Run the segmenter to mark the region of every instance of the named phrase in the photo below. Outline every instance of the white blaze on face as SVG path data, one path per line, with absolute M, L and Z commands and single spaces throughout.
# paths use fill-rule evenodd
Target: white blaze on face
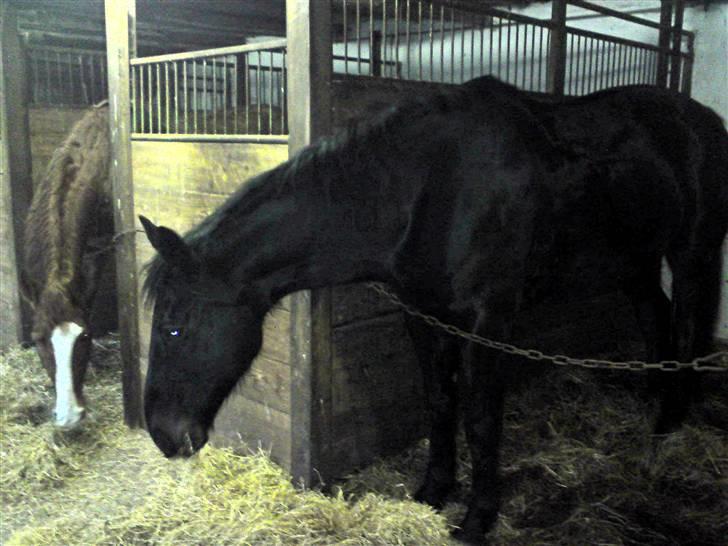
M 53 331 L 51 337 L 51 343 L 53 347 L 56 367 L 55 387 L 56 391 L 55 422 L 57 426 L 67 427 L 72 426 L 79 422 L 84 412 L 76 397 L 73 385 L 72 359 L 74 344 L 79 335 L 83 332 L 83 328 L 74 322 L 67 322 L 59 324 Z

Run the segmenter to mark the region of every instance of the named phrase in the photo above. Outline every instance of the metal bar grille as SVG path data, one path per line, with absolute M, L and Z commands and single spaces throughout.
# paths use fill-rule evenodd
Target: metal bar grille
M 448 83 L 460 83 L 476 77 L 489 74 L 527 90 L 546 92 L 546 77 L 552 30 L 552 22 L 489 7 L 486 3 L 466 5 L 454 0 L 330 0 L 332 6 L 334 55 L 333 68 L 335 73 Z M 655 83 L 655 58 L 659 48 L 655 45 L 566 26 L 567 62 L 565 89 L 567 93 L 577 95 L 593 92 L 613 85 Z M 680 53 L 679 69 L 674 76 L 684 89 L 685 69 L 691 58 L 689 52 Z M 661 25 L 620 13 L 620 18 L 637 25 L 641 24 L 650 29 L 659 29 Z M 578 0 L 569 0 L 569 4 L 590 10 L 594 5 Z M 595 11 L 606 17 L 617 16 L 612 10 L 596 6 Z M 682 38 L 692 39 L 690 33 L 681 31 Z M 673 55 L 669 49 L 663 54 Z
M 30 104 L 36 106 L 86 106 L 95 104 L 107 98 L 106 53 L 102 51 L 54 47 L 28 46 L 26 49 Z
M 226 136 L 267 135 L 287 135 L 286 96 L 286 50 L 281 40 L 273 42 L 214 50 L 205 50 L 196 57 L 195 52 L 135 59 L 131 63 L 135 90 L 132 94 L 132 111 L 133 117 L 134 139 L 157 138 L 187 140 L 192 137 L 217 140 Z

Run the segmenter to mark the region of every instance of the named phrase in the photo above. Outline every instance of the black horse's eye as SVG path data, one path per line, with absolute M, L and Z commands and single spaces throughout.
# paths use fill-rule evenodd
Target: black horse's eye
M 182 336 L 182 329 L 178 327 L 171 327 L 164 330 L 167 337 L 172 338 L 178 338 Z

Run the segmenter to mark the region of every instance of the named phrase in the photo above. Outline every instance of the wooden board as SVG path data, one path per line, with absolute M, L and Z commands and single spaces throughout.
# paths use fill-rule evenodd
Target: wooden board
M 207 216 L 248 179 L 259 173 L 274 167 L 288 158 L 288 146 L 277 144 L 185 143 L 171 142 L 134 141 L 132 145 L 132 160 L 135 184 L 134 195 L 136 212 L 148 217 L 154 222 L 184 233 Z M 218 415 L 212 442 L 221 445 L 241 445 L 241 440 L 250 447 L 262 446 L 273 451 L 274 458 L 282 464 L 290 464 L 290 439 L 286 432 L 290 418 L 290 338 L 291 318 L 289 298 L 283 298 L 265 319 L 263 348 L 247 376 L 236 389 Z M 142 373 L 147 374 L 151 309 L 139 304 Z M 155 254 L 143 234 L 137 234 L 137 271 Z
M 27 90 L 24 59 L 17 30 L 16 8 L 7 2 L 0 2 L 0 135 L 0 228 L 0 349 L 30 338 L 31 316 L 30 308 L 21 297 L 18 284 L 22 252 L 22 239 L 23 225 L 32 194 L 30 146 L 26 102 Z

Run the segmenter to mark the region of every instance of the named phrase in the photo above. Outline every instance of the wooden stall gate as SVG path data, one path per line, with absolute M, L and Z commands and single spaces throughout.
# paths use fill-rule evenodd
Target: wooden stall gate
M 419 372 L 400 311 L 365 286 L 358 285 L 294 294 L 278 303 L 265 321 L 263 349 L 250 372 L 217 417 L 213 443 L 269 449 L 274 459 L 309 483 L 338 476 L 421 438 L 424 423 Z M 492 74 L 527 89 L 581 94 L 617 84 L 656 83 L 673 50 L 567 27 L 558 16 L 558 0 L 551 20 L 539 20 L 489 8 L 462 8 L 433 1 L 390 1 L 332 0 L 324 20 L 309 25 L 328 40 L 327 57 L 316 62 L 331 65 L 333 76 L 319 88 L 330 94 L 332 129 L 341 128 L 409 93 L 425 93 L 484 74 Z M 301 112 L 287 112 L 289 65 L 286 39 L 222 49 L 131 59 L 129 69 L 134 213 L 183 232 L 202 220 L 245 180 L 288 159 L 288 122 Z M 524 319 L 520 335 L 524 344 L 546 350 L 567 345 L 574 354 L 633 349 L 628 334 L 636 329 L 622 299 L 608 298 L 593 302 L 601 310 L 596 315 L 583 306 L 566 303 L 558 309 L 535 309 Z M 146 371 L 151 313 L 139 302 L 142 374 Z M 688 92 L 690 53 L 678 50 L 674 80 Z M 136 237 L 136 274 L 153 253 L 143 236 Z M 582 326 L 578 333 L 562 331 L 563 314 Z

